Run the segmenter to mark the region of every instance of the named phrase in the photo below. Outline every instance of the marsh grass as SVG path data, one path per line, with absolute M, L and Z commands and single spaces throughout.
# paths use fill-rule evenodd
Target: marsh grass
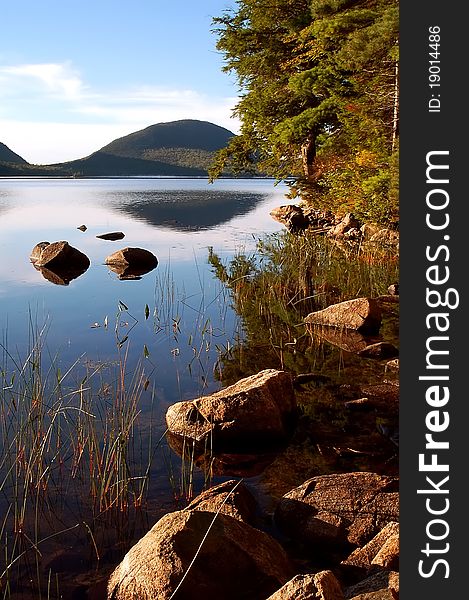
M 37 598 L 44 594 L 41 566 L 42 549 L 50 545 L 52 539 L 78 528 L 88 540 L 97 562 L 101 552 L 96 539 L 102 536 L 97 530 L 110 524 L 115 529 L 122 522 L 129 520 L 131 511 L 137 511 L 144 505 L 152 457 L 151 420 L 144 440 L 141 433 L 136 435 L 140 414 L 141 395 L 146 389 L 147 379 L 141 366 L 133 370 L 127 368 L 128 350 L 119 349 L 117 371 L 110 378 L 107 365 L 101 364 L 90 368 L 82 356 L 63 371 L 59 358 L 50 354 L 46 345 L 47 325 L 39 328 L 30 318 L 29 347 L 24 356 L 9 349 L 6 334 L 1 345 L 2 363 L 0 370 L 0 502 L 3 516 L 0 522 L 0 590 L 7 599 L 16 585 L 15 578 L 36 581 Z M 49 578 L 47 588 L 50 592 L 53 581 Z
M 25 350 L 12 350 L 6 332 L 0 345 L 0 533 L 0 597 L 9 598 L 18 590 L 27 590 L 31 598 L 59 597 L 60 580 L 53 570 L 44 573 L 44 563 L 56 551 L 61 539 L 84 548 L 97 566 L 112 545 L 126 546 L 133 537 L 139 521 L 145 521 L 149 484 L 157 451 L 166 460 L 167 484 L 175 500 L 186 504 L 195 494 L 196 455 L 188 440 L 177 466 L 163 443 L 166 431 L 153 433 L 153 409 L 158 412 L 154 372 L 161 352 L 171 352 L 175 382 L 180 399 L 187 397 L 186 384 L 190 382 L 193 397 L 219 385 L 211 377 L 220 354 L 218 350 L 232 334 L 225 331 L 228 290 L 219 283 L 207 294 L 201 271 L 195 266 L 198 287 L 189 294 L 176 286 L 169 265 L 156 277 L 154 302 L 143 305 L 143 318 L 139 308 L 118 300 L 114 325 L 108 316 L 91 326 L 115 337 L 116 355 L 102 362 L 83 355 L 64 368 L 61 356 L 51 354 L 47 345 L 48 324 L 41 325 L 29 314 L 29 341 Z M 150 325 L 149 338 L 138 361 L 131 335 L 143 324 Z
M 361 246 L 335 243 L 325 237 L 312 234 L 293 235 L 285 231 L 263 237 L 258 243 L 256 252 L 238 254 L 225 265 L 210 248 L 208 259 L 215 275 L 230 291 L 234 308 L 241 317 L 244 331 L 243 336 L 221 355 L 219 371 L 224 383 L 234 382 L 237 378 L 267 367 L 286 369 L 294 373 L 306 372 L 313 369 L 330 370 L 330 354 L 321 341 L 311 336 L 303 324 L 304 317 L 311 312 L 322 309 L 331 304 L 363 296 L 375 297 L 387 293 L 387 287 L 398 280 L 399 266 L 398 257 L 395 251 Z M 335 355 L 336 370 L 341 370 L 341 358 Z

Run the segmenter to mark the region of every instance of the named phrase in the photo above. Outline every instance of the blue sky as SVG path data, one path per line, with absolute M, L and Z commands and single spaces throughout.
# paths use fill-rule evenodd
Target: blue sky
M 0 140 L 31 163 L 42 164 L 65 161 L 86 156 L 114 139 L 155 123 L 187 118 L 207 120 L 237 132 L 240 124 L 230 116 L 239 91 L 234 79 L 222 71 L 222 56 L 215 50 L 216 38 L 211 31 L 213 18 L 235 4 L 234 0 L 49 0 L 26 0 L 16 3 L 1 2 L 0 33 Z

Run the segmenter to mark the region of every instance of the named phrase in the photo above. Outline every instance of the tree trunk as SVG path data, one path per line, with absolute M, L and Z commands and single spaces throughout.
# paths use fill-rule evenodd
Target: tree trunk
M 394 83 L 393 106 L 392 136 L 392 144 L 391 148 L 393 152 L 395 149 L 398 134 L 399 118 L 399 64 L 397 60 L 395 64 Z
M 313 164 L 316 153 L 315 141 L 315 137 L 313 133 L 310 133 L 301 147 L 301 151 L 303 171 L 305 178 L 308 179 L 313 175 Z

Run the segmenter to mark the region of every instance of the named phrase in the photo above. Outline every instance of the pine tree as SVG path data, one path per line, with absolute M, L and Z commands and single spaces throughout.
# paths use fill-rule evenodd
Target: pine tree
M 215 178 L 228 164 L 237 172 L 256 169 L 280 179 L 295 177 L 294 190 L 316 205 L 347 209 L 382 221 L 395 219 L 397 214 L 396 177 L 396 155 L 398 148 L 398 0 L 270 0 L 240 0 L 236 11 L 226 13 L 215 21 L 218 45 L 225 58 L 225 70 L 236 73 L 241 95 L 235 111 L 242 123 L 240 135 L 232 139 L 230 145 L 220 152 L 210 174 Z

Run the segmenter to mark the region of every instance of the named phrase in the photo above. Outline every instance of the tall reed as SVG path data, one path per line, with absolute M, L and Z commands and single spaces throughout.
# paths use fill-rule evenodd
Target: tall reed
M 47 326 L 39 328 L 31 322 L 29 347 L 24 356 L 10 351 L 6 334 L 1 345 L 2 364 L 0 368 L 0 504 L 3 516 L 0 522 L 0 587 L 6 599 L 14 588 L 14 578 L 24 579 L 24 570 L 37 572 L 37 594 L 41 594 L 41 550 L 54 537 L 78 527 L 90 542 L 98 561 L 100 554 L 95 535 L 98 523 L 111 519 L 114 527 L 119 514 L 129 518 L 128 511 L 140 509 L 144 504 L 153 453 L 151 446 L 151 419 L 147 421 L 146 439 L 135 434 L 139 423 L 141 395 L 149 385 L 141 365 L 130 374 L 127 367 L 128 349 L 119 350 L 117 373 L 109 377 L 109 367 L 101 363 L 91 367 L 82 356 L 63 371 L 58 356 L 51 356 L 46 345 Z

